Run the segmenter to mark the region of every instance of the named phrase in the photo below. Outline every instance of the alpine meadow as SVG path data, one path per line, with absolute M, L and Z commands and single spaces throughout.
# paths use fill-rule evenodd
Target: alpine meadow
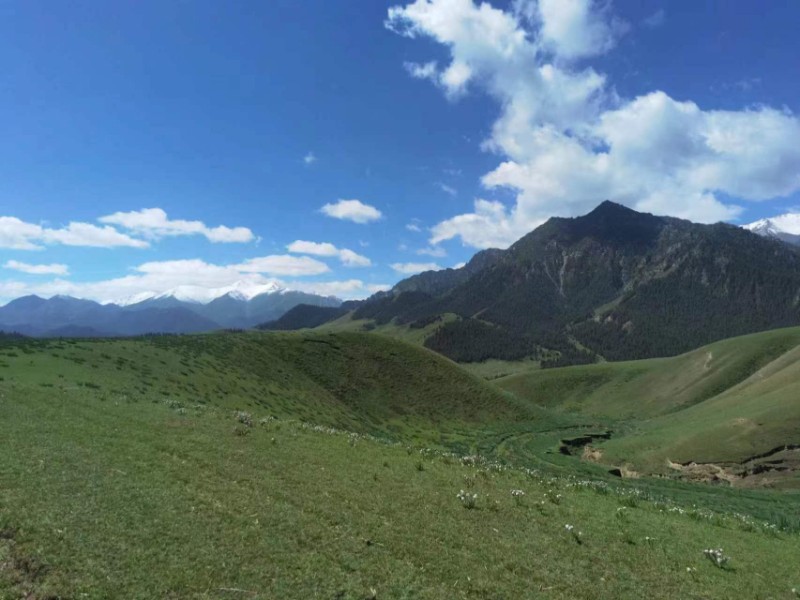
M 0 103 L 0 598 L 9 600 L 202 599 L 440 600 L 800 599 L 800 85 L 796 73 L 800 4 L 743 0 L 668 3 L 657 0 L 379 0 L 372 2 L 25 2 L 13 0 L 0 7 L 0 55 L 5 66 Z

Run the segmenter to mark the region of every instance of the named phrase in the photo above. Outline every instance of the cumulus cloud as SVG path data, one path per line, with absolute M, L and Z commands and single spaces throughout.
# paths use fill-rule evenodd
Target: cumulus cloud
M 342 249 L 338 248 L 333 244 L 325 242 L 320 243 L 308 241 L 298 240 L 287 245 L 287 250 L 291 253 L 330 257 L 337 257 L 345 267 L 368 267 L 372 264 L 369 258 L 348 249 Z
M 614 47 L 618 39 L 627 29 L 627 25 L 608 15 L 608 4 L 587 0 L 538 0 L 538 2 L 526 2 L 531 11 L 535 10 L 535 18 L 539 24 L 538 40 L 541 46 L 559 57 L 570 60 L 602 54 Z
M 431 228 L 431 244 L 459 237 L 464 244 L 479 248 L 507 246 L 551 216 L 571 216 L 587 212 L 605 198 L 642 210 L 708 222 L 735 218 L 741 211 L 742 202 L 763 201 L 800 191 L 800 121 L 792 112 L 757 105 L 736 111 L 707 109 L 657 90 L 629 99 L 618 97 L 604 75 L 585 65 L 586 59 L 610 51 L 626 28 L 610 13 L 610 3 L 585 0 L 518 0 L 507 12 L 473 0 L 420 0 L 388 9 L 387 28 L 409 38 L 428 38 L 447 48 L 450 62 L 424 71 L 451 99 L 469 90 L 482 90 L 497 102 L 501 111 L 482 147 L 500 156 L 500 163 L 480 180 L 488 192 L 504 189 L 514 192 L 516 200 L 508 205 L 489 199 L 476 199 L 473 211 L 451 217 Z
M 311 165 L 317 161 L 317 158 L 313 152 L 310 151 L 303 157 L 303 161 L 305 165 Z
M 373 206 L 363 203 L 360 200 L 354 199 L 349 200 L 341 199 L 334 203 L 330 203 L 326 204 L 321 208 L 321 212 L 326 215 L 335 218 L 343 220 L 348 220 L 360 224 L 364 224 L 381 219 L 383 215 L 378 209 Z
M 133 238 L 109 226 L 100 227 L 89 223 L 77 222 L 70 222 L 67 226 L 56 229 L 44 227 L 40 225 L 26 222 L 15 217 L 5 216 L 0 216 L 0 247 L 18 250 L 39 250 L 46 244 L 60 244 L 72 246 L 97 247 L 126 247 L 143 248 L 149 245 L 146 241 Z
M 3 268 L 17 271 L 28 274 L 39 275 L 69 275 L 69 269 L 67 265 L 55 263 L 51 264 L 31 264 L 9 259 L 3 266 Z
M 170 219 L 165 211 L 160 208 L 147 208 L 138 211 L 120 212 L 102 217 L 98 220 L 103 223 L 115 225 L 149 239 L 156 239 L 172 236 L 203 235 L 210 241 L 216 243 L 240 243 L 252 241 L 255 237 L 250 229 L 243 227 L 232 227 L 222 226 L 210 227 L 200 221 L 191 221 Z
M 410 263 L 395 263 L 391 264 L 391 268 L 398 273 L 405 275 L 410 275 L 426 271 L 435 271 L 440 270 L 443 268 L 435 263 Z

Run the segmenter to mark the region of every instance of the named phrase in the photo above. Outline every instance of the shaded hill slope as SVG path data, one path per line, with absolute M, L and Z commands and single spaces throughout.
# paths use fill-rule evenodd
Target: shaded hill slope
M 255 328 L 263 330 L 287 331 L 296 330 L 307 328 L 314 328 L 339 318 L 347 313 L 348 309 L 344 307 L 330 307 L 305 304 L 299 304 L 286 312 L 280 318 L 260 324 Z

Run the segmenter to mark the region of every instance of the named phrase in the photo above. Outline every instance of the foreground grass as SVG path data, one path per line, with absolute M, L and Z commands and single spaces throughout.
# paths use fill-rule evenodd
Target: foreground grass
M 454 458 L 305 427 L 294 421 L 274 420 L 248 427 L 223 408 L 181 405 L 168 400 L 128 401 L 91 389 L 52 391 L 3 382 L 0 386 L 0 435 L 4 441 L 0 469 L 0 597 L 175 598 L 788 598 L 799 574 L 800 538 L 746 520 L 652 503 L 568 478 L 554 479 L 534 473 L 463 464 Z M 708 547 L 722 547 L 731 558 L 730 568 L 720 570 L 701 554 Z M 466 509 L 455 496 L 461 489 L 478 495 L 476 509 Z M 525 491 L 519 506 L 510 495 L 512 488 Z M 565 529 L 567 523 L 582 533 L 579 539 Z

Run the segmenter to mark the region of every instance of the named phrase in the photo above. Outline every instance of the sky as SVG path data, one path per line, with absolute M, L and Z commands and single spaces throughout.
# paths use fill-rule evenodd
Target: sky
M 519 0 L 476 3 L 471 0 L 361 1 L 87 1 L 11 0 L 0 4 L 0 303 L 25 294 L 65 294 L 108 302 L 187 285 L 206 288 L 277 283 L 286 287 L 345 298 L 363 298 L 421 270 L 457 267 L 482 248 L 507 246 L 552 216 L 578 216 L 607 199 L 644 211 L 705 222 L 745 223 L 781 215 L 800 229 L 800 105 L 800 4 L 793 0 L 664 2 L 645 0 Z

